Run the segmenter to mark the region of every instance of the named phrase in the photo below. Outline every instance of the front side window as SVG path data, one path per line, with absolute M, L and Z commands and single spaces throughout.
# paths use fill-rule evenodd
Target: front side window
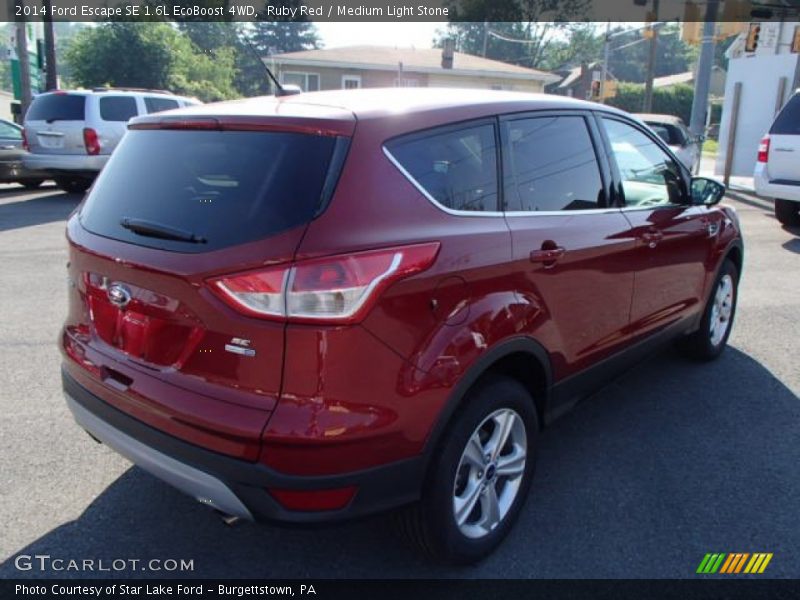
M 504 186 L 506 211 L 553 211 L 590 209 L 597 208 L 603 197 L 603 187 L 594 148 L 584 118 L 579 116 L 545 116 L 504 122 Z
M 638 129 L 624 122 L 604 117 L 603 121 L 612 149 L 613 158 L 617 165 L 622 182 L 626 205 L 634 207 L 647 206 L 657 206 L 683 203 L 685 198 L 684 185 L 679 168 L 675 161 L 650 138 Z
M 438 203 L 448 209 L 475 212 L 498 210 L 497 193 L 497 153 L 494 126 L 489 124 L 469 126 L 398 139 L 387 144 L 387 149 L 394 158 L 413 179 L 415 183 Z
M 99 101 L 101 120 L 108 121 L 126 122 L 138 114 L 135 97 L 130 96 L 113 96 L 109 97 L 102 97 Z

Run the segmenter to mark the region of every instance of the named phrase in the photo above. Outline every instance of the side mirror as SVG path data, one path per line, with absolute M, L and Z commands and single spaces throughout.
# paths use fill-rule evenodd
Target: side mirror
M 726 190 L 725 186 L 713 179 L 702 177 L 693 177 L 691 181 L 691 191 L 692 203 L 695 205 L 701 205 L 712 206 L 720 202 L 724 195 Z

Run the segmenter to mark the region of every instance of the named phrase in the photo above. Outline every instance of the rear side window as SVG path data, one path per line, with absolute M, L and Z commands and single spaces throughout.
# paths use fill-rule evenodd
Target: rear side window
M 100 115 L 102 120 L 107 121 L 111 121 L 126 122 L 130 119 L 138 114 L 135 97 L 126 96 L 110 96 L 99 98 Z
M 508 121 L 504 123 L 504 142 L 505 194 L 506 210 L 511 211 L 553 211 L 587 209 L 597 208 L 603 196 L 601 176 L 594 149 L 584 118 L 579 116 L 548 116 Z
M 81 212 L 81 222 L 89 230 L 100 235 L 140 245 L 182 252 L 202 252 L 258 240 L 310 221 L 318 208 L 327 181 L 331 181 L 328 170 L 338 138 L 293 133 L 204 131 L 129 130 L 94 185 Z M 123 226 L 125 220 L 188 233 L 206 241 L 199 243 L 143 235 Z
M 179 106 L 178 102 L 172 99 L 156 97 L 145 97 L 144 100 L 147 113 L 152 113 L 164 111 L 178 108 Z
M 85 96 L 81 95 L 65 94 L 49 94 L 38 96 L 34 99 L 26 115 L 26 120 L 35 121 L 46 121 L 50 122 L 59 121 L 72 121 L 76 120 L 80 121 L 85 119 Z
M 485 124 L 441 131 L 434 131 L 395 140 L 387 144 L 387 150 L 416 183 L 422 189 L 438 203 L 449 209 L 461 211 L 497 211 L 497 150 L 493 125 Z
M 773 124 L 770 130 L 770 134 L 785 135 L 796 135 L 800 134 L 800 94 L 795 94 L 784 107 L 778 115 Z

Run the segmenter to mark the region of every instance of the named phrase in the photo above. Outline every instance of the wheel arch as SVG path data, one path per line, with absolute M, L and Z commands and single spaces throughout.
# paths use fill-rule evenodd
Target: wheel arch
M 718 268 L 719 269 L 724 262 L 729 259 L 733 262 L 740 277 L 742 272 L 743 264 L 743 246 L 738 240 L 732 244 L 725 252 Z
M 468 392 L 478 382 L 488 376 L 495 374 L 503 375 L 516 379 L 530 391 L 540 424 L 544 423 L 552 386 L 552 374 L 549 355 L 543 346 L 533 338 L 526 336 L 519 336 L 500 343 L 477 359 L 461 378 L 453 389 L 427 439 L 424 450 L 426 469 L 454 416 L 465 401 Z

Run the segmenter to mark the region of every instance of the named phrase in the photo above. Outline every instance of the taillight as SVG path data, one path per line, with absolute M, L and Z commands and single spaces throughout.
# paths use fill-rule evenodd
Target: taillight
M 766 163 L 768 162 L 770 143 L 770 139 L 768 134 L 761 139 L 758 149 L 757 161 L 761 163 Z
M 249 316 L 304 322 L 352 323 L 361 319 L 381 292 L 394 282 L 425 270 L 433 264 L 439 249 L 439 242 L 434 242 L 302 261 L 290 266 L 274 267 L 211 279 L 211 288 L 229 305 Z
M 30 149 L 27 136 L 27 132 L 24 128 L 22 131 L 22 146 L 25 151 L 29 151 Z
M 98 155 L 101 149 L 97 131 L 91 128 L 83 128 L 83 137 L 86 150 L 88 155 Z

